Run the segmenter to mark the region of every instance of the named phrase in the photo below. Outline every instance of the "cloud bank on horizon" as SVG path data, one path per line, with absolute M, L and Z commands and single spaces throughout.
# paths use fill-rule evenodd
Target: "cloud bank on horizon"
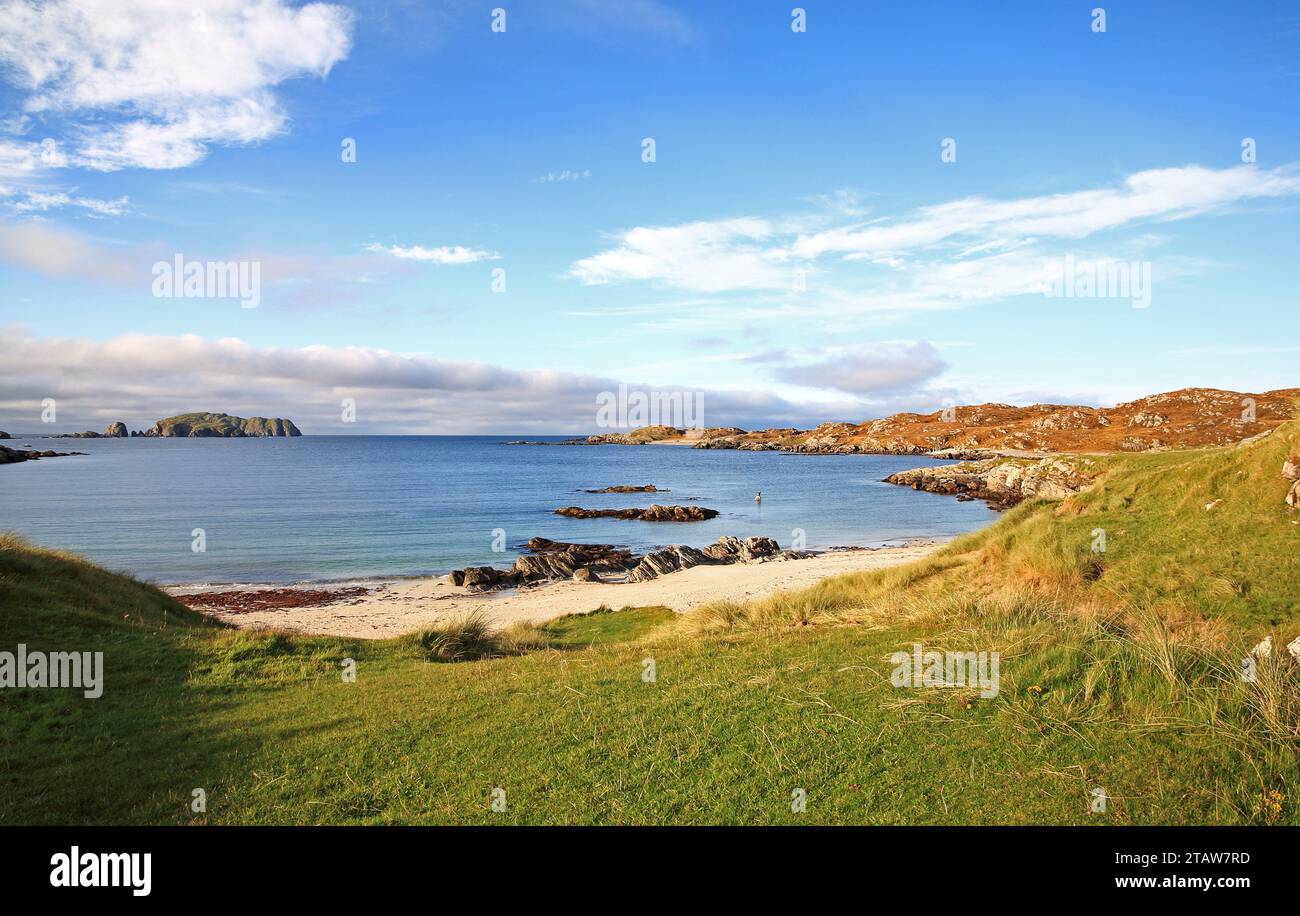
M 1181 77 L 1254 59 L 1254 41 L 1277 30 L 1265 16 L 1240 35 L 1224 34 L 1225 60 L 1208 63 L 1191 49 L 1156 65 L 1136 56 L 1154 28 L 1194 35 L 1200 19 L 1157 4 L 1095 36 L 1064 12 L 1012 15 L 984 53 L 966 43 L 967 12 L 937 24 L 906 10 L 874 14 L 872 28 L 925 26 L 936 49 L 1001 83 L 997 43 L 1021 49 L 1023 69 L 1044 73 L 1041 91 L 1069 94 L 1067 73 L 1126 63 L 1129 97 L 1101 96 L 1120 119 L 1156 101 L 1174 111 L 1182 100 L 1219 133 L 1206 139 L 1173 115 L 1138 143 L 1119 128 L 1073 135 L 1071 148 L 1052 141 L 1069 130 L 1019 88 L 1003 88 L 1008 115 L 988 107 L 979 83 L 912 89 L 927 79 L 902 46 L 873 48 L 899 75 L 891 90 L 912 114 L 875 113 L 887 146 L 846 140 L 836 101 L 874 84 L 838 69 L 861 40 L 853 11 L 820 11 L 802 36 L 754 11 L 635 0 L 618 16 L 588 0 L 512 4 L 506 33 L 489 29 L 490 3 L 425 10 L 362 2 L 1 0 L 0 22 L 0 274 L 8 291 L 0 302 L 0 426 L 23 427 L 45 397 L 59 397 L 69 424 L 201 408 L 285 415 L 327 430 L 344 395 L 374 405 L 352 432 L 591 432 L 597 394 L 627 382 L 651 390 L 704 392 L 708 425 L 805 425 L 986 400 L 1111 402 L 1195 383 L 1260 390 L 1289 384 L 1285 352 L 1251 350 L 1284 314 L 1290 287 L 1280 240 L 1296 229 L 1300 140 L 1281 95 L 1297 87 L 1293 73 L 1257 74 L 1252 97 L 1196 92 Z M 254 310 L 220 297 L 161 301 L 150 294 L 151 269 L 181 254 L 193 261 L 255 263 L 262 288 Z M 757 63 L 775 54 L 802 62 L 798 102 Z M 755 144 L 749 127 L 777 115 L 784 127 Z M 1270 139 L 1262 161 L 1240 124 Z M 714 67 L 735 73 L 744 91 L 716 82 Z M 984 112 L 974 124 L 950 114 L 965 104 Z M 1054 36 L 1054 57 L 1024 44 Z M 634 90 L 628 66 L 654 74 Z M 642 157 L 645 136 L 657 136 L 657 157 Z M 472 83 L 478 101 L 445 90 Z M 917 130 L 915 114 L 948 125 Z
M 0 412 L 14 432 L 39 433 L 41 401 L 52 397 L 57 404 L 59 429 L 97 429 L 123 419 L 131 429 L 148 427 L 155 418 L 196 410 L 218 410 L 245 415 L 288 416 L 309 434 L 364 434 L 398 429 L 415 434 L 529 433 L 584 434 L 596 432 L 597 399 L 629 381 L 551 370 L 513 370 L 499 366 L 359 347 L 255 347 L 237 339 L 208 340 L 190 335 L 175 337 L 133 334 L 101 342 L 82 339 L 36 338 L 23 328 L 0 328 Z M 767 424 L 812 426 L 824 419 L 827 405 L 795 404 L 767 392 L 653 386 L 632 381 L 633 389 L 701 398 L 703 420 L 725 416 L 753 428 Z M 914 348 L 929 349 L 924 343 L 877 348 L 872 376 L 852 383 L 855 393 L 880 392 L 887 396 L 880 400 L 844 399 L 831 403 L 847 416 L 867 410 L 895 412 L 903 403 L 886 397 L 918 374 L 933 374 L 935 364 L 920 370 L 910 359 Z M 356 403 L 357 422 L 343 422 L 341 408 L 345 397 Z

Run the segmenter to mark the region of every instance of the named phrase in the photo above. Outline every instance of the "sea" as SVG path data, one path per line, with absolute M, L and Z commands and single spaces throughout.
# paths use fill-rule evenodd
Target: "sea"
M 306 436 L 299 438 L 213 438 L 57 439 L 16 437 L 6 445 L 88 453 L 0 466 L 0 527 L 41 546 L 75 551 L 108 568 L 163 585 L 279 584 L 345 582 L 437 575 L 470 565 L 510 566 L 529 538 L 624 545 L 639 553 L 675 542 L 703 547 L 723 535 L 773 537 L 784 548 L 882 547 L 923 539 L 945 540 L 988 524 L 996 514 L 979 501 L 964 502 L 882 482 L 890 473 L 938 461 L 913 456 L 823 455 L 694 449 L 680 446 L 617 446 L 517 445 L 518 436 Z M 558 507 L 626 508 L 655 504 L 700 505 L 721 513 L 712 520 L 680 523 L 568 518 L 553 514 Z M 590 494 L 583 489 L 651 484 L 661 493 Z M 532 437 L 531 441 L 560 442 L 564 437 Z

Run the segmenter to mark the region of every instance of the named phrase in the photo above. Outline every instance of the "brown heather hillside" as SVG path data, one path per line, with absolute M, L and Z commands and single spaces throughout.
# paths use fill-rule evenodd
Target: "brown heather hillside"
M 746 432 L 733 429 L 707 429 L 690 437 L 695 448 L 708 448 L 833 453 L 925 454 L 945 450 L 967 453 L 990 452 L 1131 452 L 1226 445 L 1267 432 L 1295 416 L 1300 387 L 1260 393 L 1238 392 L 1207 388 L 1189 388 L 1150 396 L 1110 408 L 1049 404 L 1020 407 L 1003 404 L 985 404 L 955 407 L 946 422 L 942 411 L 926 414 L 904 413 L 864 423 L 825 423 L 812 430 L 777 429 Z M 625 436 L 591 437 L 590 442 L 637 442 L 636 433 Z M 667 438 L 657 429 L 654 439 L 661 442 L 687 438 L 681 430 Z

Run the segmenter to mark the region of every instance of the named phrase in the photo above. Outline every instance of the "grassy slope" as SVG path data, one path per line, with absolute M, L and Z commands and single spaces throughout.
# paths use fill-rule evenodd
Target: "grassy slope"
M 858 823 L 1296 822 L 1300 788 L 1296 759 L 1297 680 L 1293 665 L 1265 664 L 1255 685 L 1243 684 L 1234 672 L 1243 651 L 1268 631 L 1278 647 L 1296 635 L 1297 527 L 1283 505 L 1282 458 L 1300 439 L 1290 425 L 1250 448 L 1119 457 L 1097 489 L 1063 504 L 1030 503 L 920 564 L 839 579 L 752 605 L 718 604 L 675 622 L 658 608 L 568 618 L 516 639 L 519 655 L 450 664 L 431 664 L 427 638 L 376 642 L 235 632 L 206 626 L 148 587 L 12 542 L 0 542 L 0 650 L 23 640 L 35 648 L 104 649 L 108 668 L 106 694 L 94 702 L 63 691 L 0 691 L 0 822 Z M 898 690 L 890 687 L 888 654 L 917 640 L 929 647 L 1002 651 L 1002 692 L 992 701 L 949 690 Z M 1112 800 L 1105 816 L 1088 814 L 1089 789 L 1103 786 Z M 188 810 L 195 786 L 209 794 L 206 815 Z M 356 658 L 357 683 L 342 683 L 337 664 Z M 807 813 L 790 813 L 791 790 L 808 791 Z M 496 786 L 507 789 L 507 812 L 488 809 Z M 1105 554 L 1090 551 L 1096 527 L 1108 532 Z M 641 679 L 645 658 L 655 660 L 656 683 Z

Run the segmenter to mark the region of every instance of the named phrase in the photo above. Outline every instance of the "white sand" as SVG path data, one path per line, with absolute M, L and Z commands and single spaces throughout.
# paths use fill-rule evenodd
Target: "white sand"
M 501 627 L 521 620 L 537 623 L 572 613 L 585 613 L 604 605 L 613 608 L 662 605 L 679 612 L 719 599 L 750 600 L 779 590 L 803 588 L 829 576 L 893 565 L 922 557 L 938 547 L 929 542 L 874 550 L 833 551 L 807 559 L 721 566 L 700 566 L 641 583 L 560 582 L 494 594 L 473 595 L 451 585 L 445 577 L 388 581 L 366 596 L 323 606 L 235 613 L 212 612 L 212 616 L 242 628 L 266 628 L 366 638 L 389 638 L 474 611 L 481 611 Z

